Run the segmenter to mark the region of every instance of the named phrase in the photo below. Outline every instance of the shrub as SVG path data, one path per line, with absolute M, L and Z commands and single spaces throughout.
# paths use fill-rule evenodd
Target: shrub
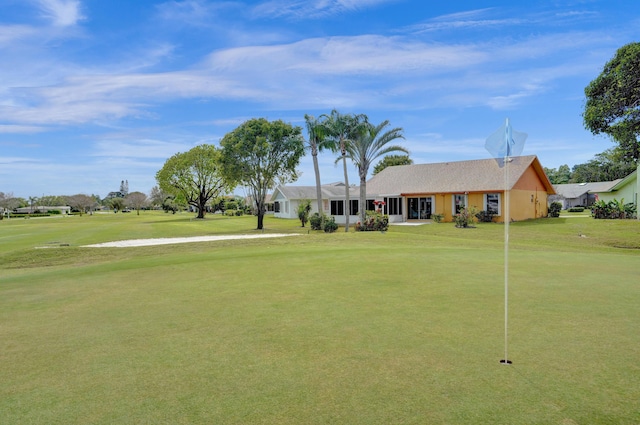
M 324 214 L 320 214 L 316 212 L 309 219 L 310 225 L 312 230 L 323 230 L 324 228 L 324 223 L 327 219 L 327 218 Z
M 444 216 L 443 214 L 432 214 L 431 217 L 434 222 L 439 223 L 443 220 Z
M 456 228 L 465 228 L 474 227 L 473 225 L 476 223 L 477 219 L 476 217 L 477 211 L 474 207 L 469 207 L 465 208 L 462 208 L 459 213 L 454 215 L 454 220 Z
M 389 221 L 388 216 L 377 212 L 371 211 L 367 211 L 366 216 L 364 222 L 357 222 L 355 226 L 355 231 L 384 231 L 388 230 Z
M 232 217 L 237 215 L 237 210 L 231 209 L 226 209 L 224 213 L 226 217 L 227 216 Z
M 57 215 L 61 214 L 61 211 L 60 210 L 47 210 L 47 212 L 45 213 L 54 215 L 59 214 Z
M 332 233 L 336 231 L 338 229 L 338 225 L 335 221 L 334 217 L 330 217 L 329 219 L 325 220 L 324 225 L 324 232 L 328 233 Z
M 572 207 L 567 210 L 568 212 L 572 212 L 576 213 L 583 212 L 585 208 L 583 207 Z
M 624 204 L 624 199 L 618 200 L 615 199 L 609 202 L 601 201 L 596 202 L 592 207 L 592 216 L 596 219 L 615 219 L 636 218 L 637 211 L 636 206 L 632 203 Z
M 485 223 L 493 222 L 493 217 L 494 219 L 495 214 L 494 214 L 485 210 L 481 211 L 476 214 L 476 218 L 481 222 L 487 222 Z
M 311 201 L 309 200 L 303 200 L 299 203 L 297 212 L 299 220 L 301 221 L 301 227 L 305 227 L 306 224 L 309 220 L 309 214 L 312 208 L 311 205 Z
M 560 216 L 560 212 L 562 208 L 562 203 L 555 201 L 550 204 L 548 210 L 548 216 L 551 217 L 558 217 Z
M 240 210 L 235 210 L 235 216 L 240 216 L 244 215 L 244 211 L 239 209 Z

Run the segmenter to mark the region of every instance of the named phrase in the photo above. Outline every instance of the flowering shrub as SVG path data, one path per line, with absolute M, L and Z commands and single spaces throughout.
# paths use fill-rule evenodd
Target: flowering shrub
M 475 227 L 473 226 L 477 221 L 476 215 L 478 212 L 475 207 L 468 207 L 466 208 L 462 208 L 459 213 L 454 215 L 454 220 L 456 228 L 462 228 Z
M 366 216 L 364 222 L 357 222 L 355 226 L 355 231 L 384 231 L 388 230 L 389 221 L 388 216 L 380 213 L 371 211 L 367 211 Z

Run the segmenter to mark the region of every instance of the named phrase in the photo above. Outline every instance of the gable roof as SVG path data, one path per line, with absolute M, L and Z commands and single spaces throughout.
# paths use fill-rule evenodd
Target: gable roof
M 570 199 L 578 198 L 586 193 L 603 192 L 609 192 L 621 179 L 618 180 L 602 182 L 575 183 L 567 184 L 558 184 L 553 186 L 557 193 L 565 198 Z
M 312 200 L 316 199 L 316 186 L 281 186 L 279 185 L 274 192 L 274 199 L 276 192 L 280 192 L 284 198 L 291 200 L 309 199 Z M 344 198 L 345 192 L 345 185 L 342 183 L 334 183 L 326 185 L 321 185 L 322 198 L 327 199 Z M 350 188 L 350 194 L 354 195 L 359 192 L 359 187 L 354 186 Z
M 503 191 L 505 187 L 504 168 L 501 167 L 504 159 L 486 159 L 451 162 L 395 166 L 387 167 L 367 182 L 367 193 L 386 196 L 416 193 L 448 193 L 471 192 L 488 192 Z M 508 164 L 508 173 L 509 191 L 515 185 L 529 167 L 533 167 L 549 194 L 556 193 L 553 188 L 536 156 L 527 156 L 513 157 Z
M 620 189 L 630 183 L 636 180 L 638 173 L 638 169 L 640 169 L 640 165 L 639 164 L 639 168 L 634 171 L 627 176 L 620 180 L 608 190 L 606 190 L 607 191 L 612 191 L 610 192 L 616 191 Z M 605 190 L 602 190 L 601 192 L 605 192 Z

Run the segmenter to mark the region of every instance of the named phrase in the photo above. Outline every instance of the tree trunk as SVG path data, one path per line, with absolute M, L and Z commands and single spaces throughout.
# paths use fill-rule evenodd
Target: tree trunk
M 260 209 L 257 214 L 257 228 L 258 230 L 262 230 L 263 228 L 264 214 Z
M 367 203 L 366 198 L 366 177 L 361 175 L 360 178 L 360 199 L 359 203 L 360 213 L 360 217 L 361 223 L 365 223 L 364 222 L 366 218 L 366 207 Z
M 320 174 L 317 156 L 317 151 L 313 156 L 313 162 L 315 174 L 316 184 L 316 190 L 317 202 L 318 212 L 321 216 L 323 214 L 322 201 L 322 194 L 321 187 Z
M 343 153 L 342 158 L 343 156 L 343 165 L 345 181 L 345 232 L 349 232 L 349 224 L 350 208 L 349 187 L 347 167 L 345 154 Z

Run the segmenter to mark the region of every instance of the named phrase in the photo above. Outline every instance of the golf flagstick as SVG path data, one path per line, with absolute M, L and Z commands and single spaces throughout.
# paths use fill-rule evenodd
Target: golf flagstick
M 512 156 L 519 156 L 523 149 L 527 134 L 513 131 L 507 117 L 505 124 L 490 136 L 486 140 L 485 147 L 497 160 L 499 166 L 504 168 L 504 266 L 504 358 L 499 362 L 503 364 L 513 364 L 508 358 L 508 280 L 509 270 L 508 266 L 510 209 L 509 170 L 509 165 Z M 499 161 L 502 157 L 502 163 Z

